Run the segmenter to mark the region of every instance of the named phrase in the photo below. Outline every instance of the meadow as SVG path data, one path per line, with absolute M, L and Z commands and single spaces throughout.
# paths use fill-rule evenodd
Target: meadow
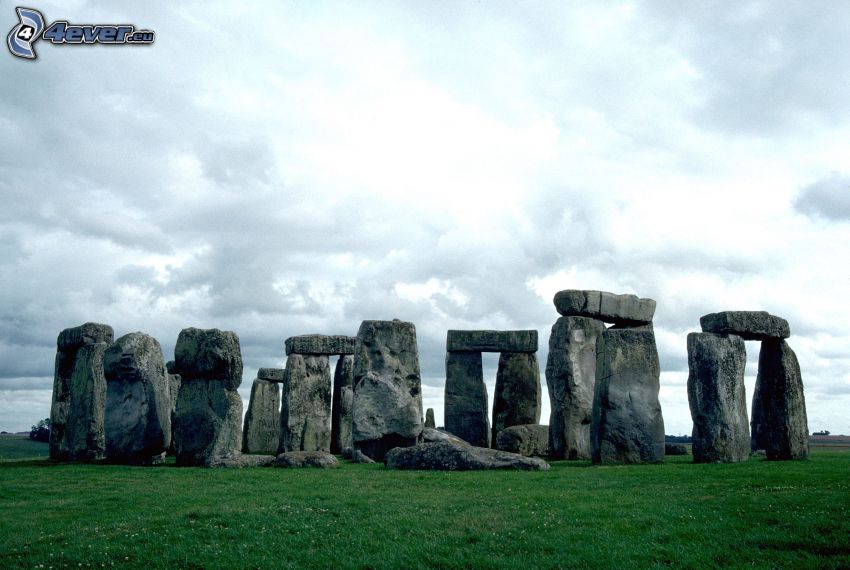
M 155 468 L 49 463 L 44 444 L 35 456 L 9 450 L 30 443 L 0 435 L 0 568 L 567 568 L 681 567 L 850 568 L 850 451 L 816 448 L 807 462 L 770 462 L 758 459 L 735 465 L 693 465 L 690 456 L 669 457 L 663 465 L 594 467 L 585 462 L 552 462 L 552 469 L 544 472 L 408 472 L 386 470 L 382 465 L 344 464 L 337 470 L 256 468 L 240 470 L 163 467 Z

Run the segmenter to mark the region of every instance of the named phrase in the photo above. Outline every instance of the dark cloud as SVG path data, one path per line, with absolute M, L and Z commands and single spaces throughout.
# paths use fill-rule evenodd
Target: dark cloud
M 828 176 L 802 188 L 794 202 L 794 208 L 799 212 L 807 216 L 832 220 L 850 220 L 850 176 L 834 172 Z

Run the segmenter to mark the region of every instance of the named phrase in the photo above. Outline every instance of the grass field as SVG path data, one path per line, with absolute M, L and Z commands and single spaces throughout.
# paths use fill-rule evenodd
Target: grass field
M 584 462 L 554 462 L 549 472 L 402 472 L 385 470 L 382 465 L 343 464 L 339 470 L 219 469 L 52 464 L 44 459 L 1 461 L 0 471 L 0 568 L 92 568 L 115 567 L 160 568 L 465 568 L 665 567 L 850 568 L 850 452 L 816 449 L 808 462 L 751 462 L 733 465 L 692 465 L 690 456 L 669 458 L 664 465 L 593 467 Z

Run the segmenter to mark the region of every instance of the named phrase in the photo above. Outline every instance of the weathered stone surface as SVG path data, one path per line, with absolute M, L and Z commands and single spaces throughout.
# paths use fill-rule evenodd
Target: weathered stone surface
M 538 348 L 538 334 L 536 330 L 514 330 L 510 331 L 482 330 L 449 330 L 447 334 L 447 351 L 500 352 L 536 352 Z
M 541 411 L 541 389 L 539 369 L 536 353 L 501 353 L 498 365 L 495 388 L 493 414 L 493 423 L 491 441 L 495 444 L 498 433 L 509 426 L 539 423 Z
M 295 468 L 312 467 L 326 469 L 335 468 L 339 468 L 339 463 L 335 456 L 326 452 L 318 451 L 292 451 L 279 454 L 274 463 L 274 467 Z
M 594 318 L 609 323 L 624 325 L 643 324 L 651 323 L 655 312 L 656 304 L 654 300 L 646 298 L 639 298 L 635 295 L 627 294 L 616 294 L 607 292 L 588 290 L 564 290 L 557 293 L 554 298 L 554 304 L 558 312 L 563 316 L 573 316 Z
M 352 430 L 354 446 L 373 459 L 382 460 L 387 451 L 395 447 L 415 445 L 420 440 L 422 428 L 421 380 L 415 327 L 412 323 L 399 321 L 367 321 L 362 322 L 358 332 L 354 358 L 354 394 L 352 414 Z
M 700 318 L 700 322 L 703 332 L 707 332 L 719 334 L 733 334 L 741 337 L 745 340 L 783 339 L 790 337 L 790 326 L 786 320 L 764 311 L 725 311 L 721 312 L 708 314 Z
M 425 424 L 423 425 L 427 428 L 436 428 L 434 413 L 434 411 L 431 407 L 426 410 Z
M 277 458 L 273 455 L 263 455 L 237 454 L 232 456 L 216 458 L 209 463 L 208 467 L 227 468 L 265 467 L 272 466 L 275 462 Z
M 665 455 L 676 456 L 680 456 L 687 455 L 688 453 L 686 446 L 682 444 L 669 443 L 665 443 Z
M 495 448 L 500 450 L 519 454 L 525 456 L 549 456 L 549 426 L 536 424 L 527 424 L 512 426 L 504 429 L 497 434 Z
M 809 443 L 807 417 L 801 372 L 796 355 L 784 340 L 771 339 L 762 341 L 759 357 L 759 367 L 753 400 L 752 448 L 757 449 L 764 449 L 768 460 L 784 460 L 807 459 L 809 451 Z
M 480 352 L 448 352 L 446 356 L 446 380 L 444 396 L 444 423 L 447 431 L 476 446 L 483 447 L 490 447 L 491 438 L 487 389 L 483 379 L 482 357 Z
M 103 372 L 103 355 L 112 339 L 111 326 L 87 323 L 82 326 L 64 330 L 58 336 L 51 410 L 50 449 L 50 459 L 64 461 L 93 461 L 104 458 L 105 450 L 104 417 L 106 392 L 106 383 Z
M 549 470 L 549 464 L 538 458 L 531 458 L 508 452 L 472 446 L 463 446 L 445 442 L 427 443 L 411 447 L 393 449 L 386 454 L 385 463 L 387 468 L 396 469 L 441 470 L 459 471 L 497 469 L 535 470 Z
M 285 351 L 287 356 L 293 354 L 316 355 L 350 355 L 354 353 L 355 347 L 355 338 L 351 336 L 310 334 L 291 337 L 285 340 Z
M 176 370 L 176 365 L 175 361 L 171 360 L 166 362 L 165 366 L 166 370 L 167 373 L 171 375 L 179 375 Z
M 161 464 L 171 442 L 171 420 L 172 406 L 170 388 L 166 373 L 162 350 L 158 341 L 147 334 L 136 332 L 120 337 L 106 349 L 103 362 L 104 374 L 107 386 L 104 422 L 106 457 L 110 462 L 140 465 Z
M 257 376 L 258 379 L 265 380 L 273 382 L 282 383 L 284 379 L 284 374 L 285 370 L 281 368 L 259 368 Z
M 425 427 L 422 433 L 422 437 L 423 443 L 442 442 L 453 443 L 451 444 L 466 446 L 470 445 L 468 442 L 452 434 L 442 430 L 439 430 L 435 428 Z
M 242 452 L 248 454 L 276 453 L 279 445 L 280 437 L 280 389 L 278 383 L 257 378 L 253 382 L 247 411 L 245 415 L 242 436 Z
M 213 379 L 226 382 L 227 389 L 236 390 L 241 383 L 243 367 L 239 340 L 236 334 L 230 331 L 222 331 L 218 329 L 205 329 L 187 328 L 180 332 L 175 349 L 175 370 L 185 379 Z
M 606 329 L 602 321 L 584 317 L 560 317 L 551 329 L 547 362 L 545 371 L 551 407 L 549 427 L 549 456 L 558 459 L 587 459 L 591 458 L 590 430 L 596 375 L 596 338 Z
M 167 372 L 166 374 L 168 382 L 171 407 L 170 411 L 171 425 L 170 443 L 168 451 L 168 454 L 173 455 L 175 454 L 174 440 L 174 426 L 176 415 L 177 399 L 178 401 L 180 387 L 182 383 L 181 375 Z M 168 371 L 168 365 L 169 363 L 173 364 L 173 360 L 166 364 L 166 370 Z
M 658 398 L 660 373 L 658 354 L 653 331 L 649 327 L 642 329 L 608 329 L 599 335 L 597 342 L 597 379 L 595 391 L 591 431 L 592 461 L 597 464 L 626 463 L 650 463 L 663 461 L 665 437 L 662 413 Z
M 352 461 L 359 464 L 373 464 L 376 462 L 358 449 L 353 449 L 351 456 Z
M 332 418 L 331 425 L 331 453 L 340 453 L 343 449 L 353 447 L 353 443 L 351 430 L 353 395 L 353 355 L 343 355 L 338 359 L 335 370 L 333 384 Z
M 282 391 L 281 422 L 281 437 L 278 452 L 303 451 L 330 451 L 330 423 L 332 390 L 328 355 L 311 355 L 291 354 L 287 360 Z
M 238 456 L 242 441 L 242 401 L 236 389 L 241 382 L 242 364 L 241 352 L 238 338 L 233 332 L 214 329 L 205 330 L 191 328 L 182 330 L 178 337 L 175 349 L 175 363 L 182 380 L 178 398 L 173 431 L 177 466 L 209 466 L 228 458 Z
M 744 382 L 746 355 L 744 341 L 740 336 L 708 333 L 690 333 L 687 338 L 689 371 L 688 384 L 688 397 L 693 423 L 693 457 L 695 463 L 739 462 L 748 460 L 750 455 L 750 441 Z

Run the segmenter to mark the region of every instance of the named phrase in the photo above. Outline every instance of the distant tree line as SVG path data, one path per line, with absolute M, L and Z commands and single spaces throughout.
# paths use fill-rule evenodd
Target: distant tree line
M 32 426 L 28 437 L 32 440 L 49 443 L 50 425 L 50 418 L 44 418 L 36 424 Z
M 687 435 L 681 435 L 677 436 L 673 435 L 665 435 L 665 442 L 670 443 L 677 443 L 688 444 L 692 443 L 692 437 Z
M 813 432 L 812 436 L 829 436 L 831 432 L 828 430 L 825 430 L 821 431 Z

